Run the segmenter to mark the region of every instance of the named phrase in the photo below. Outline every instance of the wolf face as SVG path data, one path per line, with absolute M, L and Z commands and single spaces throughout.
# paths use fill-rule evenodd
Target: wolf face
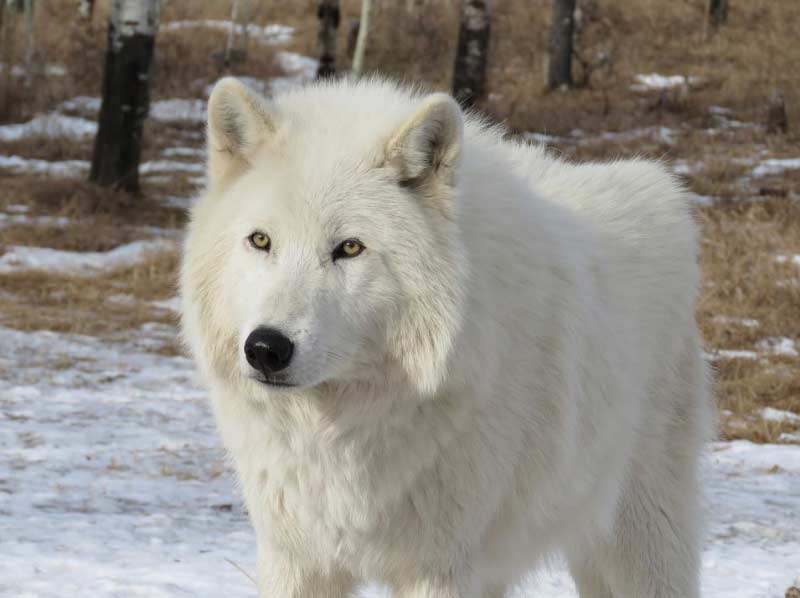
M 443 375 L 453 338 L 458 329 L 464 269 L 455 256 L 462 255 L 453 222 L 456 208 L 455 186 L 462 131 L 462 114 L 450 97 L 437 93 L 387 115 L 362 114 L 361 118 L 376 120 L 367 127 L 347 120 L 347 114 L 308 113 L 286 101 L 273 106 L 232 78 L 218 83 L 209 101 L 209 191 L 195 207 L 187 241 L 182 275 L 185 338 L 208 373 L 248 387 L 250 393 L 316 385 L 330 381 L 368 381 L 396 370 L 411 378 L 422 395 L 434 392 Z M 202 355 L 213 356 L 203 365 Z

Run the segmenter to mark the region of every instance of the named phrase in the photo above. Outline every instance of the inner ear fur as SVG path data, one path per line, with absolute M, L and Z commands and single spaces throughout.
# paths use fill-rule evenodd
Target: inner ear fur
M 213 184 L 246 167 L 250 157 L 276 130 L 274 112 L 269 102 L 253 91 L 236 78 L 228 77 L 221 79 L 215 86 L 208 101 L 208 121 L 207 126 L 208 148 L 208 170 L 209 182 Z
M 423 100 L 420 106 L 391 136 L 386 147 L 386 161 L 396 167 L 402 183 L 406 185 L 416 185 L 435 177 L 448 184 L 453 184 L 460 158 L 463 135 L 463 114 L 457 102 L 447 94 L 437 93 L 428 96 Z

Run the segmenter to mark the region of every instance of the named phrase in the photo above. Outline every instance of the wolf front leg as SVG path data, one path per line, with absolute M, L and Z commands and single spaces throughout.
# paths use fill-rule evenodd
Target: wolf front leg
M 258 598 L 346 598 L 350 593 L 355 585 L 355 581 L 349 573 L 340 569 L 333 569 L 309 568 L 283 563 L 279 561 L 266 562 L 260 558 L 258 568 Z

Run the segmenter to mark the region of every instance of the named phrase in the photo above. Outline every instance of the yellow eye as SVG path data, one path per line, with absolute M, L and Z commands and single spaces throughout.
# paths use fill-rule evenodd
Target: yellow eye
M 252 246 L 257 249 L 264 251 L 269 251 L 271 244 L 271 240 L 269 236 L 265 233 L 260 231 L 256 231 L 249 236 L 249 241 Z
M 362 253 L 365 248 L 363 244 L 356 239 L 348 239 L 341 243 L 336 249 L 333 254 L 334 261 L 338 258 L 352 258 L 357 256 Z

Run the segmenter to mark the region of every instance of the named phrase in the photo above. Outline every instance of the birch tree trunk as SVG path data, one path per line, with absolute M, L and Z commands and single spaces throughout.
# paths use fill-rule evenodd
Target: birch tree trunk
M 249 41 L 249 28 L 252 14 L 251 9 L 250 0 L 241 0 L 242 6 L 240 10 L 240 17 L 242 29 L 241 35 L 242 35 L 240 46 L 241 60 L 244 62 L 247 58 L 248 45 Z
M 453 95 L 466 107 L 471 107 L 483 98 L 486 92 L 486 76 L 490 36 L 491 12 L 490 0 L 461 0 L 460 7 L 460 22 L 457 47 L 453 75 Z
M 33 0 L 24 0 L 24 9 L 25 43 L 25 54 L 24 58 L 25 78 L 25 87 L 28 92 L 31 87 L 33 79 L 35 42 L 34 33 L 34 4 Z
M 103 186 L 112 186 L 137 194 L 139 190 L 138 170 L 140 157 L 143 126 L 149 106 L 150 67 L 153 55 L 159 10 L 159 0 L 113 0 L 109 28 L 100 116 L 89 180 Z
M 340 13 L 339 0 L 319 0 L 317 15 L 319 20 L 317 42 L 319 54 L 319 63 L 316 75 L 318 79 L 334 76 L 336 72 L 336 64 L 338 29 L 340 21 Z
M 553 0 L 553 12 L 549 53 L 547 86 L 550 91 L 564 87 L 573 87 L 572 72 L 573 39 L 575 6 L 576 0 Z
M 358 35 L 352 64 L 351 71 L 354 76 L 359 77 L 363 72 L 363 66 L 367 40 L 369 30 L 372 5 L 372 0 L 362 0 L 362 7 Z
M 226 69 L 230 66 L 234 49 L 234 45 L 236 37 L 236 30 L 238 21 L 239 5 L 239 0 L 232 0 L 231 5 L 231 10 L 230 25 L 224 57 L 224 64 Z

